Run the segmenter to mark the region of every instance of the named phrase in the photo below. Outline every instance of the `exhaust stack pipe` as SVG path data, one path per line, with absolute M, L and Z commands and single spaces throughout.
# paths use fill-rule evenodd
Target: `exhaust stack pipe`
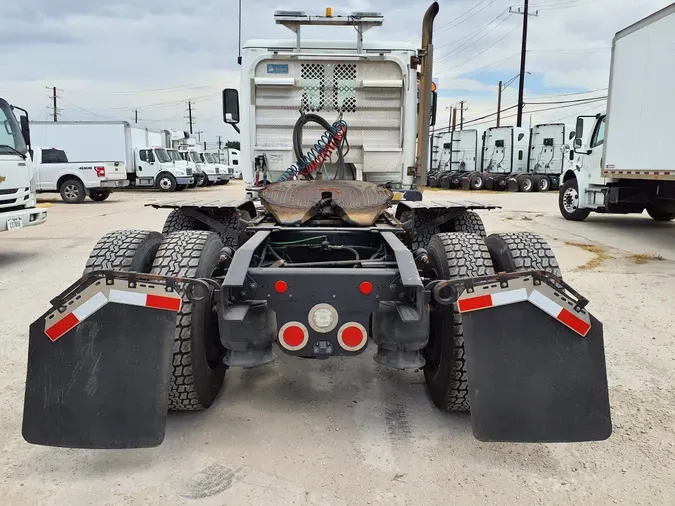
M 417 151 L 416 170 L 417 189 L 422 192 L 426 183 L 429 161 L 429 133 L 431 113 L 431 88 L 433 65 L 433 22 L 439 11 L 439 5 L 437 1 L 429 6 L 424 16 L 423 23 L 422 47 L 420 52 L 421 62 L 420 95 L 418 119 Z

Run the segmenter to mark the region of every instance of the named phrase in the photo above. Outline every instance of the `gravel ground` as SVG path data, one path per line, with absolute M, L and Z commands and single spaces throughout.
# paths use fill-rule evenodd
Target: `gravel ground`
M 303 361 L 280 354 L 278 363 L 256 370 L 229 370 L 221 395 L 209 412 L 169 415 L 166 441 L 156 449 L 113 451 L 67 450 L 25 444 L 20 433 L 29 323 L 46 311 L 50 299 L 79 277 L 90 250 L 100 236 L 113 229 L 140 228 L 160 230 L 167 212 L 142 206 L 166 196 L 150 192 L 115 193 L 108 202 L 65 205 L 55 196 L 43 199 L 53 204 L 46 225 L 0 235 L 0 326 L 3 330 L 0 364 L 0 504 L 275 504 L 440 504 L 675 504 L 675 354 L 672 315 L 675 292 L 675 224 L 657 224 L 645 216 L 591 216 L 585 223 L 568 223 L 559 216 L 555 194 L 470 193 L 471 200 L 501 205 L 502 209 L 482 213 L 488 232 L 518 230 L 537 232 L 548 240 L 556 252 L 567 281 L 591 300 L 590 309 L 604 324 L 614 433 L 606 442 L 579 444 L 485 444 L 472 438 L 469 417 L 438 413 L 426 395 L 422 373 L 399 373 L 375 366 L 370 351 L 353 360 Z M 185 192 L 181 199 L 226 198 L 242 196 L 242 184 L 237 182 L 228 186 Z M 428 191 L 424 199 L 462 200 L 470 195 L 456 191 Z

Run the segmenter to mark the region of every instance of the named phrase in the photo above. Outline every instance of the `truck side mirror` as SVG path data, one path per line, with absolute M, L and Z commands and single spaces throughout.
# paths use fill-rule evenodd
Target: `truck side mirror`
M 582 146 L 582 139 L 578 137 L 577 136 L 574 140 L 574 148 L 576 149 L 580 149 Z
M 430 126 L 434 126 L 436 124 L 437 108 L 437 92 L 433 90 L 431 98 L 431 107 Z
M 578 117 L 576 122 L 575 135 L 575 139 L 582 139 L 583 137 L 584 126 L 584 122 L 583 118 L 579 117 Z
M 235 126 L 240 122 L 239 104 L 238 95 L 238 90 L 234 89 L 224 89 L 222 94 L 223 102 L 223 116 L 224 122 L 232 125 L 239 134 L 239 128 Z
M 26 145 L 30 147 L 31 143 L 30 138 L 30 132 L 29 121 L 27 116 L 22 115 L 21 117 L 20 115 L 20 125 L 22 134 Z

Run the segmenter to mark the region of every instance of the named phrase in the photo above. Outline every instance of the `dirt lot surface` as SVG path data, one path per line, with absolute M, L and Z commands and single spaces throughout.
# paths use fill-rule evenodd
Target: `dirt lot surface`
M 160 229 L 167 212 L 143 206 L 166 197 L 153 192 L 116 193 L 108 202 L 67 205 L 54 196 L 42 200 L 52 203 L 46 225 L 0 235 L 0 323 L 3 345 L 0 349 L 0 504 L 100 505 L 107 504 L 305 504 L 338 505 L 371 504 L 457 505 L 494 504 L 675 504 L 675 339 L 673 321 L 675 293 L 675 224 L 658 224 L 644 216 L 594 216 L 582 223 L 565 222 L 557 211 L 557 194 L 469 193 L 456 191 L 428 191 L 425 200 L 471 200 L 500 205 L 503 209 L 481 212 L 489 232 L 523 230 L 543 235 L 555 250 L 567 282 L 591 300 L 590 309 L 604 324 L 614 434 L 605 442 L 581 444 L 485 444 L 473 439 L 469 417 L 437 412 L 428 398 L 422 373 L 389 371 L 372 361 L 373 348 L 358 358 L 305 361 L 280 354 L 276 364 L 255 370 L 229 370 L 220 396 L 209 412 L 169 415 L 166 441 L 156 449 L 113 451 L 72 450 L 33 446 L 24 442 L 20 434 L 29 324 L 48 308 L 48 301 L 80 276 L 89 251 L 101 235 L 116 228 Z M 232 198 L 243 194 L 241 182 L 227 186 L 183 193 L 181 199 Z

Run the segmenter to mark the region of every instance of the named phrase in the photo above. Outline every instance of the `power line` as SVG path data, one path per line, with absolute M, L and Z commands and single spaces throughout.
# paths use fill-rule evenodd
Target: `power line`
M 468 49 L 477 43 L 495 30 L 509 18 L 505 18 L 486 32 L 484 34 L 472 41 L 468 41 L 448 53 L 445 54 L 434 63 L 437 64 L 447 59 L 454 54 L 460 53 Z M 502 16 L 505 13 L 502 13 L 496 18 L 486 25 L 485 25 L 473 34 L 477 34 Z
M 486 48 L 468 59 L 462 62 L 437 74 L 441 75 L 449 71 L 459 67 L 473 60 L 493 47 L 502 41 L 512 33 L 520 26 L 521 22 L 515 26 L 508 32 L 502 37 Z
M 609 88 L 599 88 L 601 89 L 596 89 L 578 92 L 565 93 L 559 94 L 545 94 L 533 92 L 528 92 L 528 93 L 539 96 L 544 97 L 555 96 L 559 97 L 566 96 L 573 96 L 586 94 L 603 91 L 607 91 Z

